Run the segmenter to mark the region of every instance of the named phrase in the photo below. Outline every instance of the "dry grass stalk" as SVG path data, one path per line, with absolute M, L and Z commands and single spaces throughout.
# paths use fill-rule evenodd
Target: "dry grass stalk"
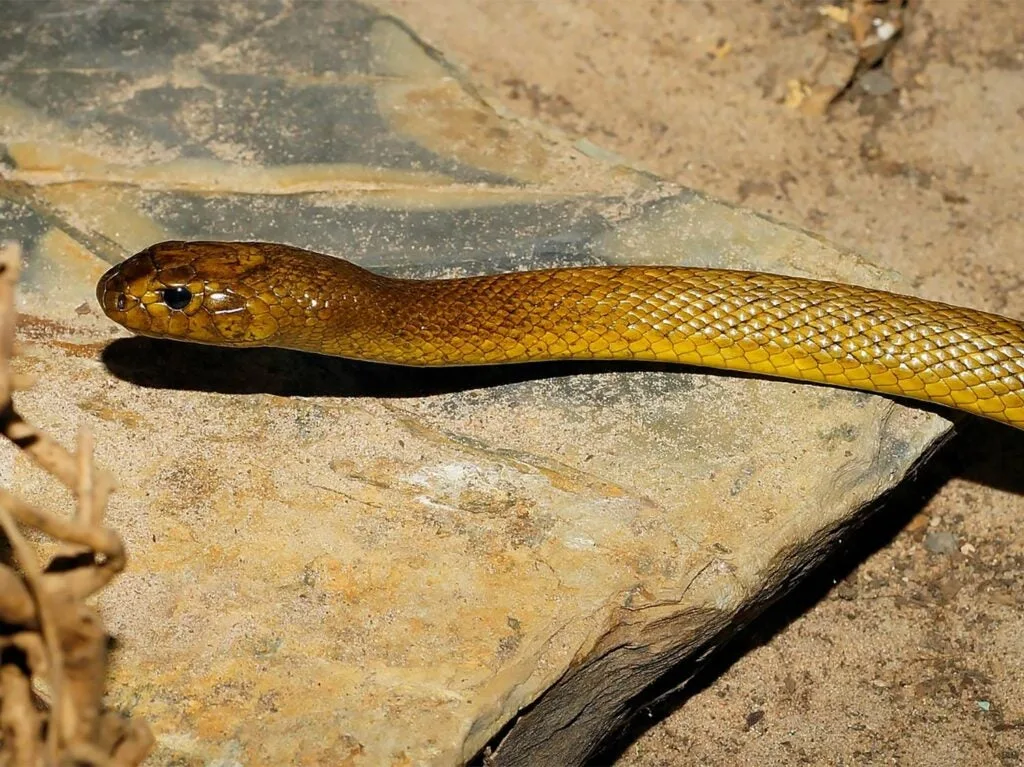
M 10 395 L 28 382 L 10 371 L 16 315 L 14 299 L 21 257 L 17 244 L 0 245 L 0 431 L 37 464 L 69 488 L 78 500 L 73 518 L 35 507 L 0 487 L 0 527 L 10 552 L 0 561 L 0 767 L 34 767 L 63 764 L 123 766 L 140 764 L 153 746 L 153 739 L 146 725 L 102 708 L 103 686 L 106 674 L 108 637 L 97 612 L 84 600 L 111 581 L 125 566 L 125 553 L 119 536 L 101 524 L 107 498 L 114 485 L 111 475 L 93 465 L 93 439 L 87 431 L 80 432 L 76 454 L 70 453 L 42 431 L 22 419 L 15 410 Z M 63 547 L 45 568 L 21 531 L 24 526 L 59 540 Z M 32 680 L 44 681 L 51 692 L 48 711 L 32 694 Z

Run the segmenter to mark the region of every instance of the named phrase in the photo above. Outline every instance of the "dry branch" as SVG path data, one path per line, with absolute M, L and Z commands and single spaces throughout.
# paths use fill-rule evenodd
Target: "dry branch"
M 27 380 L 10 372 L 10 360 L 14 349 L 15 291 L 20 264 L 20 248 L 11 244 L 0 246 L 0 431 L 25 454 L 74 493 L 77 505 L 73 517 L 34 507 L 7 489 L 0 488 L 0 527 L 14 560 L 0 563 L 0 765 L 18 767 L 66 764 L 123 766 L 140 764 L 154 745 L 148 727 L 101 708 L 106 671 L 108 638 L 97 611 L 84 600 L 108 583 L 125 565 L 125 551 L 117 533 L 101 525 L 108 495 L 115 485 L 110 474 L 93 466 L 93 437 L 81 430 L 75 455 L 69 452 L 41 430 L 22 419 L 13 406 L 11 393 L 24 387 Z M 28 528 L 52 537 L 61 544 L 56 557 L 44 568 L 21 529 Z M 32 681 L 44 681 L 51 691 L 49 710 L 42 709 L 32 695 Z

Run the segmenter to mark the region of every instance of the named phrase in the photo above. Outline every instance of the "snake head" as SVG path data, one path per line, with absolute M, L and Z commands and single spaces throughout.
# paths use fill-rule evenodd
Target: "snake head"
M 266 257 L 258 248 L 246 243 L 168 241 L 147 248 L 107 271 L 97 283 L 97 296 L 106 316 L 137 334 L 221 345 L 244 346 L 268 345 L 279 327 L 265 295 L 261 298 L 259 273 L 265 268 Z

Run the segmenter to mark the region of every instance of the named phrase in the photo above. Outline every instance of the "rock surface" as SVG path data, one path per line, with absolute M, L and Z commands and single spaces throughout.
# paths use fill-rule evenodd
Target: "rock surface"
M 30 251 L 21 364 L 41 382 L 17 401 L 22 411 L 61 438 L 83 420 L 97 432 L 98 455 L 123 481 L 111 512 L 133 555 L 130 572 L 103 595 L 104 614 L 118 639 L 112 700 L 150 721 L 159 741 L 156 763 L 457 763 L 471 759 L 512 721 L 493 757 L 497 764 L 578 763 L 635 710 L 635 700 L 668 669 L 698 660 L 758 614 L 838 542 L 844 530 L 918 462 L 947 430 L 945 418 L 879 397 L 795 384 L 666 368 L 561 366 L 413 373 L 260 349 L 240 353 L 124 338 L 97 312 L 91 287 L 107 265 L 152 242 L 173 237 L 278 240 L 340 255 L 403 276 L 458 274 L 569 263 L 672 263 L 764 269 L 906 290 L 899 278 L 809 235 L 664 183 L 584 143 L 573 144 L 551 130 L 501 116 L 402 25 L 360 4 L 220 6 L 202 20 L 163 3 L 100 7 L 64 24 L 58 3 L 13 6 L 2 44 L 0 128 L 5 154 L 0 204 L 6 231 Z M 44 504 L 54 492 L 8 455 L 3 477 Z

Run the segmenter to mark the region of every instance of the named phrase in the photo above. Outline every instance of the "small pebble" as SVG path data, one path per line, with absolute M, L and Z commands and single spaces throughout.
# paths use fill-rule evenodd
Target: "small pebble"
M 876 96 L 883 96 L 892 92 L 895 88 L 895 83 L 889 74 L 881 69 L 873 69 L 866 72 L 860 77 L 858 82 L 861 89 L 869 95 Z
M 764 719 L 766 713 L 762 710 L 758 709 L 751 712 L 746 716 L 746 729 L 749 730 L 754 727 Z
M 956 537 L 953 533 L 946 531 L 929 531 L 924 538 L 924 546 L 927 551 L 936 554 L 944 554 L 948 555 L 959 551 L 959 548 Z

